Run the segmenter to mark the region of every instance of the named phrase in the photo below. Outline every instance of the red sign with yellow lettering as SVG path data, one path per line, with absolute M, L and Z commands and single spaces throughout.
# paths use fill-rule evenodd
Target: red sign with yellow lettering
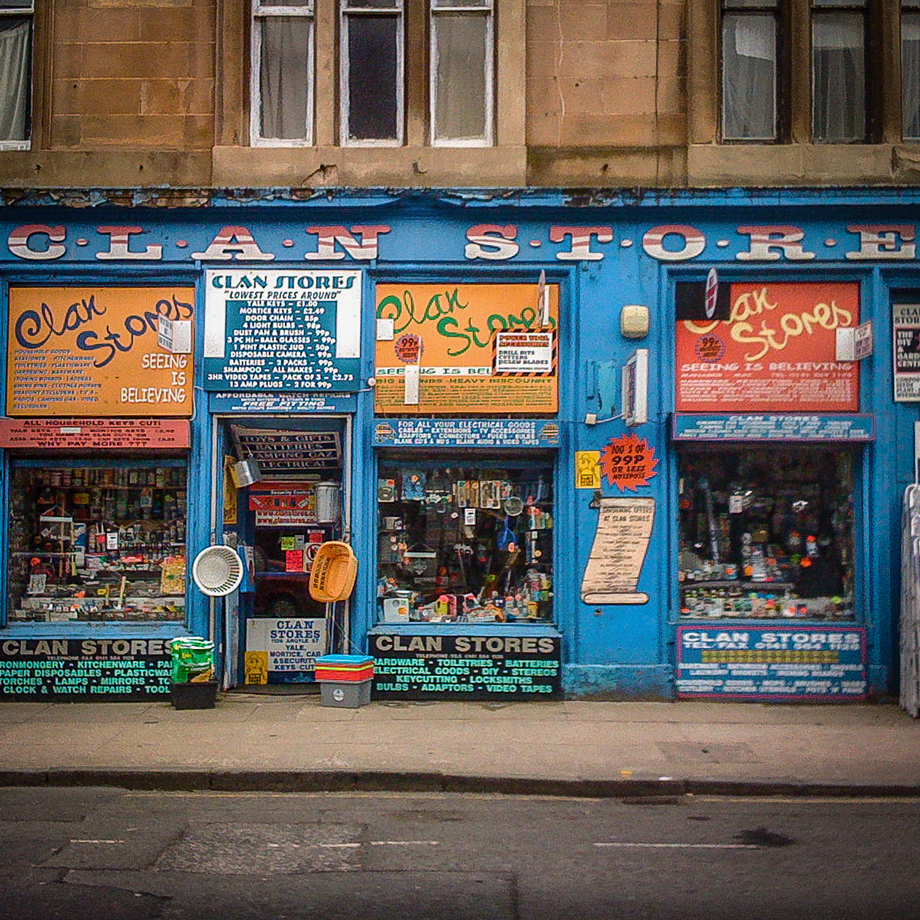
M 731 312 L 729 320 L 681 320 L 676 327 L 676 410 L 684 412 L 843 412 L 859 410 L 859 368 L 857 362 L 836 362 L 836 329 L 859 325 L 859 284 L 851 283 L 731 284 Z

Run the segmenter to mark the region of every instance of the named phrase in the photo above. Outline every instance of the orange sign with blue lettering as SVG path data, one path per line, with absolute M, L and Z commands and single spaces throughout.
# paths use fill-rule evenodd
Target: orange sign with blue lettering
M 131 417 L 190 417 L 193 412 L 193 354 L 174 353 L 158 345 L 159 319 L 164 318 L 176 322 L 194 320 L 194 289 L 183 287 L 116 287 L 96 286 L 78 288 L 10 287 L 7 378 L 7 415 L 14 417 L 34 416 Z

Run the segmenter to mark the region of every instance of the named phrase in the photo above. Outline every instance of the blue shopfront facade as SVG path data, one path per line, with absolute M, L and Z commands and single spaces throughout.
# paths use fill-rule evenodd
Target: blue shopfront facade
M 91 210 L 40 202 L 6 208 L 0 229 L 6 369 L 2 428 L 5 585 L 0 640 L 2 698 L 144 699 L 169 691 L 168 641 L 187 634 L 213 638 L 223 687 L 312 681 L 313 661 L 326 650 L 374 654 L 378 699 L 539 698 L 843 700 L 885 698 L 897 692 L 901 494 L 915 476 L 920 370 L 920 263 L 916 254 L 917 195 L 891 192 L 691 193 L 574 197 L 561 192 L 332 193 L 304 201 L 276 191 L 243 203 L 217 196 L 204 208 L 124 208 L 100 196 Z M 325 604 L 309 596 L 309 566 L 319 546 L 332 540 L 350 543 L 359 565 L 349 599 Z M 247 569 L 240 590 L 217 597 L 199 589 L 191 565 L 203 548 L 224 542 L 236 548 Z

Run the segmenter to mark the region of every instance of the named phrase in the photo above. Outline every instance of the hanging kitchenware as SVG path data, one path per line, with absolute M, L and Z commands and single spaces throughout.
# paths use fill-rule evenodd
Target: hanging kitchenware
M 310 574 L 309 589 L 310 596 L 316 601 L 330 603 L 346 600 L 351 594 L 355 583 L 357 570 L 357 559 L 349 544 L 342 541 L 327 541 L 321 545 L 314 559 Z
M 196 557 L 192 566 L 192 577 L 197 587 L 206 595 L 212 597 L 226 596 L 239 588 L 244 574 L 244 566 L 241 558 L 233 548 L 225 545 L 214 545 L 204 548 Z
M 339 483 L 332 481 L 323 481 L 316 483 L 314 489 L 316 522 L 320 524 L 338 524 L 341 516 L 340 504 L 341 488 Z
M 235 487 L 238 489 L 249 486 L 261 480 L 261 472 L 258 461 L 253 458 L 248 458 L 235 463 L 230 467 L 231 477 Z

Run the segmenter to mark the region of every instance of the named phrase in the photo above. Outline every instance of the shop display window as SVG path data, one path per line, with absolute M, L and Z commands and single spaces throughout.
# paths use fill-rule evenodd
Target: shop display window
M 378 609 L 382 622 L 477 623 L 536 623 L 552 621 L 553 597 L 553 471 L 551 461 L 507 462 L 465 460 L 461 463 L 444 459 L 437 462 L 381 462 L 378 475 Z
M 685 618 L 806 618 L 853 620 L 853 522 L 854 477 L 852 453 L 845 449 L 763 445 L 755 448 L 695 447 L 682 449 L 679 458 L 679 573 L 680 617 Z
M 66 463 L 20 460 L 12 463 L 10 495 L 8 622 L 131 621 L 182 621 L 185 616 L 186 574 L 186 469 L 183 461 L 125 461 L 121 464 Z

